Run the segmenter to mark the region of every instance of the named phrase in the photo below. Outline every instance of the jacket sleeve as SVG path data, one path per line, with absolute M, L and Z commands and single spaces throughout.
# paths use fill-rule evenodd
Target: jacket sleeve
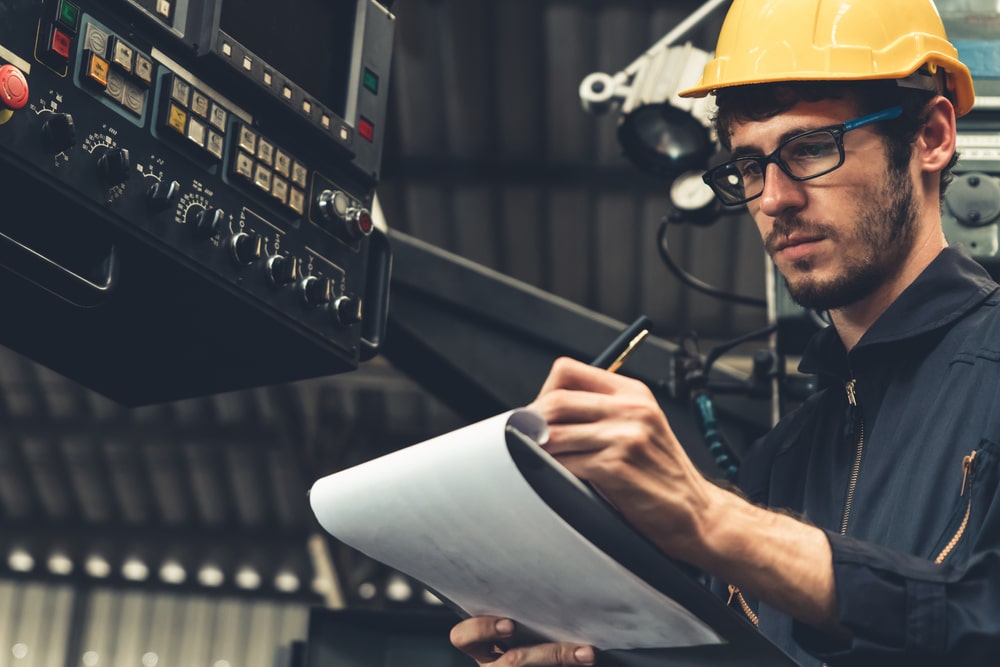
M 809 652 L 832 665 L 946 665 L 950 667 L 993 664 L 1000 653 L 1000 550 L 993 548 L 977 551 L 962 566 L 941 565 L 869 543 L 827 532 L 832 551 L 839 620 L 854 634 L 849 641 L 839 643 L 801 623 L 795 623 L 794 635 L 797 642 Z

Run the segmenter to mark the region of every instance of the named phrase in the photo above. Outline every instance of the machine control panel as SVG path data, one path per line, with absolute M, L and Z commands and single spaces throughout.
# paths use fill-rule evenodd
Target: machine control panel
M 332 51 L 353 54 L 345 67 L 345 99 L 366 98 L 340 107 L 343 119 L 325 107 L 314 123 L 251 77 L 236 77 L 219 56 L 193 47 L 177 28 L 222 3 L 196 0 L 13 0 L 0 27 L 0 186 L 36 199 L 39 220 L 0 222 L 0 243 L 24 256 L 23 262 L 0 260 L 0 267 L 57 301 L 52 319 L 81 317 L 69 307 L 100 306 L 88 315 L 87 346 L 115 355 L 101 331 L 124 326 L 149 341 L 168 334 L 135 324 L 133 315 L 153 306 L 130 302 L 133 287 L 93 291 L 86 285 L 132 281 L 135 294 L 150 294 L 141 285 L 155 285 L 162 298 L 156 310 L 211 341 L 240 339 L 232 354 L 258 359 L 259 378 L 239 373 L 227 379 L 228 362 L 183 362 L 186 351 L 179 340 L 159 340 L 160 351 L 172 348 L 177 377 L 168 378 L 162 390 L 136 390 L 127 371 L 113 386 L 87 380 L 109 361 L 96 355 L 92 370 L 78 357 L 62 359 L 50 351 L 23 351 L 125 403 L 142 403 L 352 369 L 376 352 L 388 286 L 389 249 L 383 238 L 373 238 L 370 212 L 377 178 L 377 159 L 349 147 L 383 107 L 393 18 L 372 0 L 332 0 L 341 16 L 358 16 L 350 50 L 339 44 Z M 370 75 L 382 82 L 381 98 L 371 93 Z M 319 0 L 297 0 L 305 11 L 322 6 Z M 224 32 L 212 43 L 242 44 Z M 32 261 L 42 263 L 41 275 L 25 274 Z M 324 119 L 345 132 L 323 129 Z M 198 373 L 214 376 L 201 383 Z

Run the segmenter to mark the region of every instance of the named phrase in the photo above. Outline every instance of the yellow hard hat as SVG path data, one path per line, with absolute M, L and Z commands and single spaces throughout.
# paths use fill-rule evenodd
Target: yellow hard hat
M 940 69 L 945 72 L 947 93 L 960 117 L 972 108 L 975 97 L 971 73 L 958 59 L 956 48 L 948 41 L 942 20 L 932 0 L 734 0 L 722 26 L 714 59 L 705 66 L 703 75 L 697 85 L 678 94 L 683 97 L 701 97 L 720 88 L 749 84 L 791 81 L 905 79 L 923 68 L 933 74 Z

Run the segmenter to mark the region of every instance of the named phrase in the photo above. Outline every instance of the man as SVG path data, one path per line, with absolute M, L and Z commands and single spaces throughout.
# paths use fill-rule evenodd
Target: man
M 741 466 L 738 495 L 707 481 L 690 461 L 644 384 L 565 359 L 556 362 L 535 403 L 552 427 L 547 449 L 575 474 L 591 483 L 664 553 L 706 571 L 763 632 L 804 665 L 995 664 L 1000 653 L 1000 503 L 997 486 L 1000 451 L 1000 291 L 980 266 L 946 244 L 940 223 L 941 194 L 955 160 L 955 118 L 973 106 L 972 80 L 949 43 L 931 0 L 735 0 L 724 24 L 715 57 L 690 95 L 717 94 L 719 136 L 732 159 L 708 172 L 705 179 L 727 205 L 746 204 L 771 257 L 800 304 L 830 310 L 833 326 L 818 334 L 803 357 L 802 370 L 819 374 L 822 389 L 757 444 Z M 495 645 L 517 645 L 517 620 L 477 617 L 456 625 L 451 640 L 483 665 L 588 665 L 600 659 L 591 647 L 562 644 L 530 645 L 499 652 Z

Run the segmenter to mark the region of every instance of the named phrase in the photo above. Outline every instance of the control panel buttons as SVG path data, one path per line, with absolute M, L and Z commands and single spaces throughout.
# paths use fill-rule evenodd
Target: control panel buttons
M 352 241 L 371 234 L 374 228 L 374 222 L 368 209 L 362 206 L 343 191 L 335 190 L 324 190 L 320 194 L 316 202 L 322 224 L 335 235 L 347 240 Z
M 351 205 L 350 198 L 342 191 L 323 190 L 320 194 L 317 201 L 317 208 L 323 220 L 328 223 L 333 223 L 339 220 L 343 219 Z
M 106 150 L 98 159 L 98 171 L 101 182 L 109 188 L 123 183 L 129 178 L 131 171 L 131 165 L 128 149 L 113 147 Z
M 263 236 L 254 232 L 239 232 L 231 237 L 230 244 L 231 256 L 237 264 L 243 266 L 248 265 L 259 259 L 262 255 L 263 243 Z
M 370 235 L 374 229 L 374 222 L 370 213 L 366 208 L 360 207 L 354 207 L 349 210 L 345 221 L 348 235 L 355 239 Z
M 304 189 L 308 179 L 308 168 L 270 139 L 262 135 L 259 131 L 244 124 L 239 124 L 234 132 L 235 143 L 230 154 L 229 175 L 237 182 L 251 187 L 254 194 L 263 197 L 270 204 L 276 203 L 298 215 L 304 214 L 306 206 Z
M 29 97 L 29 88 L 24 73 L 13 65 L 5 64 L 0 67 L 0 101 L 9 110 L 19 110 L 25 106 Z
M 56 154 L 67 150 L 76 144 L 76 136 L 75 125 L 72 115 L 65 113 L 53 113 L 42 123 L 41 132 L 42 147 L 49 153 Z
M 193 148 L 199 157 L 210 162 L 221 162 L 224 156 L 226 141 L 226 120 L 228 112 L 204 92 L 196 88 L 173 73 L 162 78 L 161 95 L 170 98 L 161 102 L 160 109 L 159 128 L 165 131 L 164 135 L 182 143 L 186 148 Z
M 56 19 L 62 26 L 74 34 L 78 31 L 80 16 L 80 8 L 74 3 L 67 0 L 59 0 L 56 12 Z
M 180 188 L 180 184 L 176 181 L 163 182 L 161 181 L 153 184 L 147 191 L 147 198 L 150 208 L 155 211 L 162 211 L 171 207 L 177 200 Z

